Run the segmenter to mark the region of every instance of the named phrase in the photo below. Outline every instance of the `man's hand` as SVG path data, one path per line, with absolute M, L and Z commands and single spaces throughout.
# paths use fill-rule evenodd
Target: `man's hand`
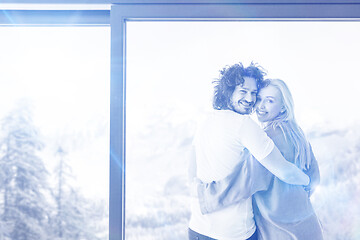
M 308 194 L 309 199 L 314 192 L 318 184 L 316 184 L 311 181 L 310 182 L 307 186 L 304 186 L 304 189 Z

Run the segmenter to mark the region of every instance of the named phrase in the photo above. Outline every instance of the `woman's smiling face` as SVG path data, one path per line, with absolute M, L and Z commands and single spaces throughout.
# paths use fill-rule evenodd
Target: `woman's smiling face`
M 267 122 L 272 121 L 277 117 L 285 110 L 281 94 L 279 90 L 275 87 L 271 85 L 270 85 L 263 88 L 259 90 L 256 106 L 256 113 L 259 121 L 262 122 Z

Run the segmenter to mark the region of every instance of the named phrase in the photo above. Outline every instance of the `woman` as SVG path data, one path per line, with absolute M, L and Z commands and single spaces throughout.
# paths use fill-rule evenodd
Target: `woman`
M 199 183 L 198 188 L 199 201 L 203 206 L 202 210 L 204 214 L 226 207 L 252 195 L 255 221 L 257 226 L 258 238 L 262 240 L 289 240 L 293 239 L 300 240 L 323 240 L 320 224 L 312 207 L 309 197 L 319 182 L 319 171 L 317 162 L 312 152 L 311 147 L 301 129 L 295 121 L 293 101 L 290 91 L 282 80 L 274 79 L 269 79 L 264 81 L 258 94 L 256 109 L 257 116 L 267 134 L 271 138 L 287 160 L 293 162 L 309 176 L 311 180 L 310 184 L 305 188 L 301 186 L 286 184 L 271 174 L 259 175 L 259 169 L 264 168 L 250 157 L 246 163 L 238 166 L 232 175 L 220 181 L 205 184 Z M 267 190 L 259 191 L 257 185 L 264 180 L 267 184 Z

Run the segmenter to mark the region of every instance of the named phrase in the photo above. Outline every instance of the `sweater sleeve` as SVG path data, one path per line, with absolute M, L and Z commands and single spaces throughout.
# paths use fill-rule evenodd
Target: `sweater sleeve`
M 233 172 L 225 178 L 221 180 L 208 183 L 199 183 L 197 187 L 199 201 L 202 214 L 210 213 L 221 209 L 249 198 L 255 193 L 259 191 L 266 190 L 273 178 L 273 175 L 256 160 L 248 151 L 244 151 L 244 155 L 245 161 L 241 161 L 235 168 Z

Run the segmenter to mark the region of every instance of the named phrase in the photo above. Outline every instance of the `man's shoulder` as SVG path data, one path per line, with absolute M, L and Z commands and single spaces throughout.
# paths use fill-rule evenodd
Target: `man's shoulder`
M 238 133 L 242 132 L 247 128 L 251 129 L 256 124 L 249 115 L 242 115 L 230 110 L 213 110 L 210 112 L 208 112 L 201 122 L 198 123 L 199 128 L 208 130 L 210 128 L 214 131 L 233 131 L 234 133 Z
M 211 114 L 216 117 L 226 119 L 230 121 L 244 121 L 245 119 L 249 119 L 250 117 L 249 115 L 245 115 L 237 113 L 231 110 L 214 110 Z

